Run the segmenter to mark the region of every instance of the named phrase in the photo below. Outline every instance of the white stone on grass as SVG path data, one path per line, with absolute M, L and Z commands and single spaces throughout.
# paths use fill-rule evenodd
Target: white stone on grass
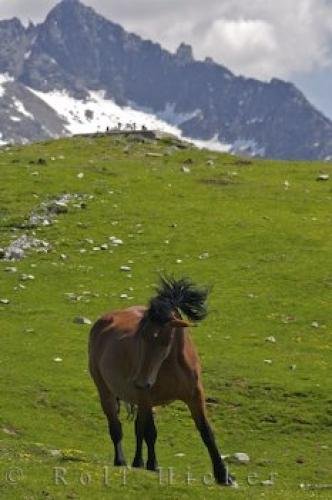
M 184 165 L 182 165 L 181 170 L 183 173 L 189 173 L 191 172 L 190 168 Z
M 202 253 L 200 256 L 199 254 L 199 259 L 202 260 L 209 258 L 209 253 L 207 252 Z
M 240 464 L 247 464 L 250 462 L 250 458 L 248 454 L 241 452 L 237 452 L 232 455 L 232 459 L 236 462 Z
M 325 174 L 321 173 L 321 175 L 320 173 L 316 179 L 318 181 L 325 181 L 329 180 L 329 174 Z
M 77 324 L 91 325 L 92 323 L 93 322 L 89 319 L 85 317 L 81 316 L 78 316 L 74 318 L 74 323 Z

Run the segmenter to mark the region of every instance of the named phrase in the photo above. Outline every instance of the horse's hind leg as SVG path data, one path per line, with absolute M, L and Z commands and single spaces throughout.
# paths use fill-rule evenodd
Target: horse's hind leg
M 113 443 L 115 455 L 114 456 L 114 466 L 122 466 L 126 464 L 122 448 L 122 426 L 118 417 L 119 409 L 119 402 L 115 396 L 111 393 L 101 377 L 98 376 L 94 378 L 99 394 L 102 408 L 107 418 L 108 422 L 109 433 Z

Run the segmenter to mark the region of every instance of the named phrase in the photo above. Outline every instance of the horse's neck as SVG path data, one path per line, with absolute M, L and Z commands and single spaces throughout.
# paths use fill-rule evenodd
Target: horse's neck
M 185 344 L 187 340 L 187 335 L 184 328 L 176 328 L 174 334 L 173 342 L 171 351 L 169 356 L 175 358 L 173 359 L 178 359 L 183 357 L 183 355 L 185 348 Z

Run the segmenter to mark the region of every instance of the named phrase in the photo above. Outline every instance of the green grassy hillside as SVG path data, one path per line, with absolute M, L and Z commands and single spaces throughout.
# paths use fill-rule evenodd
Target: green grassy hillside
M 153 143 L 142 143 L 125 138 L 85 137 L 0 150 L 0 247 L 5 248 L 23 233 L 45 241 L 52 246 L 48 253 L 30 250 L 22 261 L 11 263 L 0 259 L 0 316 L 1 348 L 0 371 L 0 497 L 5 499 L 80 498 L 93 499 L 146 497 L 151 498 L 332 498 L 331 433 L 331 289 L 332 183 L 315 181 L 320 171 L 332 174 L 331 164 L 244 161 L 230 156 L 190 148 L 178 149 L 167 139 Z M 127 471 L 127 485 L 123 485 L 123 471 L 111 467 L 113 453 L 95 389 L 87 372 L 87 341 L 89 326 L 73 323 L 78 315 L 94 320 L 105 311 L 134 304 L 144 304 L 150 298 L 159 271 L 173 272 L 176 276 L 188 275 L 198 283 L 212 285 L 208 317 L 193 333 L 202 362 L 210 418 L 223 453 L 246 452 L 251 457 L 248 465 L 230 465 L 241 487 L 236 491 L 202 484 L 204 474 L 210 472 L 210 462 L 186 408 L 180 402 L 157 410 L 159 464 L 165 468 L 174 467 L 174 484 L 159 484 L 157 475 L 143 471 Z M 65 193 L 81 195 L 68 204 L 68 212 L 56 214 L 52 225 L 31 227 L 26 223 L 32 213 L 40 211 L 43 204 Z M 133 425 L 122 410 L 126 459 L 132 460 L 134 444 Z M 65 467 L 67 484 L 55 484 L 54 467 Z M 185 484 L 188 469 L 196 480 L 191 485 Z M 123 245 L 113 246 L 111 236 L 123 240 Z M 180 166 L 188 159 L 186 166 L 191 170 L 185 173 Z M 121 266 L 131 266 L 131 272 L 120 271 Z M 272 477 L 274 485 L 260 484 Z M 107 466 L 108 486 L 103 478 Z

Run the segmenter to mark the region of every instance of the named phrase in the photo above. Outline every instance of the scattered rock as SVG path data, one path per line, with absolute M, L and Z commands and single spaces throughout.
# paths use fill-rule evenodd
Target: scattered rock
M 55 357 L 54 359 L 53 357 L 53 361 L 59 363 L 63 361 L 63 359 L 59 357 Z
M 265 340 L 265 341 L 273 343 L 276 343 L 276 338 L 273 336 L 268 336 L 270 337 L 266 337 Z
M 272 364 L 272 360 L 268 359 L 264 359 L 264 363 L 268 364 Z
M 209 253 L 207 252 L 202 253 L 200 256 L 199 254 L 199 259 L 202 260 L 209 258 Z
M 78 316 L 74 318 L 74 323 L 76 324 L 80 324 L 91 325 L 92 323 L 93 322 L 89 319 L 85 317 L 81 316 Z
M 325 181 L 329 180 L 329 174 L 327 174 L 321 173 L 321 175 L 320 173 L 316 179 L 318 181 Z
M 208 159 L 206 162 L 207 165 L 210 166 L 214 166 L 214 161 L 212 159 Z
M 100 248 L 102 250 L 106 250 L 110 247 L 107 246 L 109 245 L 105 243 L 101 245 Z
M 17 268 L 15 267 L 9 266 L 11 267 L 7 267 L 3 270 L 6 272 L 16 273 L 17 272 Z
M 5 434 L 13 436 L 17 436 L 18 434 L 17 430 L 12 427 L 7 425 L 8 426 L 2 427 L 2 430 Z
M 83 202 L 84 195 L 66 193 L 52 200 L 43 202 L 41 204 L 30 216 L 27 222 L 26 226 L 29 227 L 46 226 L 52 224 L 56 215 L 66 213 L 69 211 L 68 204 L 73 201 Z M 86 207 L 85 203 L 81 203 L 75 206 L 79 208 L 84 208 Z
M 35 279 L 34 275 L 30 274 L 24 274 L 26 273 L 22 274 L 20 278 L 22 281 L 26 281 L 31 280 L 31 281 Z
M 63 456 L 61 450 L 55 449 L 51 450 L 49 450 L 49 454 L 53 457 L 57 458 L 61 458 Z
M 151 152 L 147 152 L 145 155 L 145 156 L 150 157 L 156 158 L 160 158 L 164 156 L 163 154 Z
M 81 173 L 77 174 L 77 178 L 82 179 L 84 177 L 84 173 L 83 172 L 79 172 Z
M 190 168 L 184 165 L 181 166 L 181 171 L 184 173 L 189 173 L 191 172 Z
M 0 299 L 0 303 L 6 305 L 10 303 L 9 299 L 5 298 L 1 298 L 3 299 Z
M 272 479 L 268 479 L 268 480 L 261 481 L 261 485 L 264 486 L 273 486 L 275 484 L 273 480 Z
M 289 369 L 292 370 L 296 370 L 297 366 L 296 364 L 293 364 L 289 366 Z
M 121 239 L 114 237 L 116 236 L 113 236 L 109 237 L 109 239 L 113 247 L 114 246 L 123 245 L 123 241 Z
M 208 404 L 215 405 L 219 404 L 219 400 L 217 398 L 213 397 L 206 397 L 206 403 Z
M 64 201 L 54 201 L 48 205 L 48 212 L 52 214 L 63 214 L 68 212 L 68 206 L 66 202 Z
M 236 453 L 235 453 L 230 457 L 232 461 L 237 463 L 240 464 L 247 464 L 250 462 L 250 458 L 248 454 L 242 452 L 238 452 Z
M 129 272 L 131 271 L 131 267 L 129 266 L 124 266 L 126 265 L 122 266 L 121 265 L 120 270 L 125 272 Z
M 121 299 L 128 299 L 128 294 L 124 293 L 123 292 L 120 296 Z
M 311 324 L 312 327 L 315 328 L 319 328 L 320 326 L 320 325 L 317 321 L 313 321 Z

